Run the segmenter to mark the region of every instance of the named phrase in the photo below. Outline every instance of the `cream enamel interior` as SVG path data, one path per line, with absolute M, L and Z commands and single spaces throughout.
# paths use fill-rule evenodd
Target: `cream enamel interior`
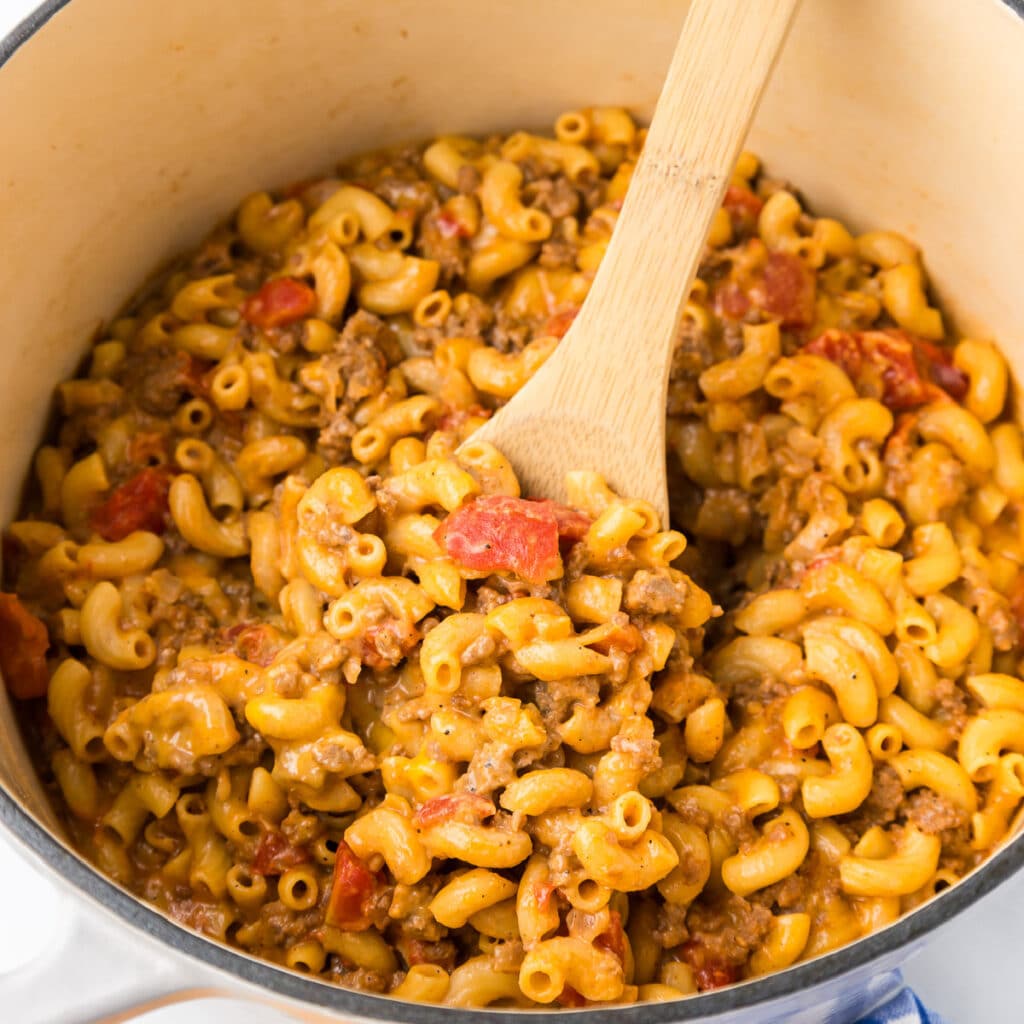
M 134 0 L 71 0 L 0 69 L 0 296 L 0 520 L 8 522 L 16 510 L 25 471 L 48 416 L 52 387 L 75 369 L 93 331 L 120 306 L 148 271 L 192 243 L 248 191 L 306 176 L 345 154 L 443 131 L 473 132 L 550 124 L 557 113 L 580 104 L 620 103 L 648 116 L 685 9 L 686 0 L 645 0 L 632 11 L 611 0 L 380 0 L 374 4 L 345 0 L 238 0 L 217 4 L 192 0 L 140 5 Z M 774 174 L 797 181 L 816 206 L 861 228 L 891 226 L 921 244 L 934 284 L 960 330 L 997 339 L 1019 370 L 1024 359 L 1024 290 L 1020 285 L 1021 238 L 1024 227 L 1024 20 L 994 0 L 806 0 L 750 138 Z M 41 822 L 54 824 L 22 747 L 6 698 L 0 690 L 0 781 Z

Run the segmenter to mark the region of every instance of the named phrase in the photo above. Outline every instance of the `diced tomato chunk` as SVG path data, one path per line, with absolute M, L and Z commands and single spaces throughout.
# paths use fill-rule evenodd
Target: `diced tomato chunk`
M 750 290 L 751 300 L 764 312 L 779 318 L 783 327 L 807 327 L 814 321 L 816 284 L 814 272 L 795 254 L 771 251 L 759 278 L 752 285 Z
M 277 654 L 285 645 L 285 639 L 277 629 L 267 624 L 245 622 L 226 629 L 225 637 L 240 658 L 262 667 L 269 666 Z
M 582 539 L 591 525 L 593 520 L 580 511 L 550 499 L 529 499 L 533 505 L 554 516 L 557 526 L 559 539 L 574 542 Z
M 559 338 L 564 337 L 579 311 L 578 307 L 553 314 L 546 322 L 541 332 L 541 335 L 552 336 Z
M 171 473 L 163 467 L 146 467 L 114 490 L 106 500 L 90 514 L 90 525 L 105 539 L 113 542 L 118 541 L 139 530 L 160 534 L 165 530 L 169 513 L 168 498 L 171 481 Z
M 8 691 L 13 697 L 22 700 L 46 696 L 49 678 L 45 655 L 50 643 L 46 627 L 42 621 L 26 609 L 16 595 L 8 593 L 0 593 L 0 668 Z
M 268 831 L 263 835 L 257 848 L 252 867 L 253 871 L 261 875 L 279 875 L 292 868 L 311 861 L 311 854 L 302 846 L 294 846 L 280 831 Z
M 250 323 L 263 329 L 283 326 L 312 314 L 316 307 L 316 294 L 310 286 L 296 278 L 281 277 L 269 280 L 254 294 L 244 301 L 241 308 L 241 316 Z
M 176 354 L 175 382 L 180 388 L 196 397 L 204 397 L 208 395 L 209 389 L 206 374 L 215 366 L 212 362 L 200 359 L 190 353 L 179 350 Z
M 856 332 L 828 329 L 805 346 L 802 351 L 824 357 L 840 366 L 861 393 L 878 399 L 895 412 L 922 405 L 946 394 L 959 401 L 967 391 L 967 378 L 953 364 L 948 351 L 901 330 L 889 329 Z
M 369 924 L 369 902 L 376 890 L 380 881 L 352 851 L 344 842 L 339 842 L 334 867 L 332 886 L 325 918 L 327 924 L 346 930 L 364 930 Z
M 415 822 L 422 828 L 429 828 L 445 822 L 455 820 L 467 823 L 480 822 L 496 813 L 495 805 L 491 800 L 479 794 L 464 792 L 438 796 L 425 801 L 415 815 Z
M 923 404 L 929 400 L 933 391 L 922 377 L 915 354 L 912 342 L 905 338 L 900 338 L 889 332 L 870 332 L 871 339 L 868 343 L 870 360 L 880 374 L 883 387 L 881 401 L 893 410 L 902 410 Z
M 861 374 L 864 354 L 856 335 L 850 332 L 830 328 L 804 346 L 802 352 L 822 357 L 838 365 L 854 383 Z
M 535 583 L 558 578 L 563 570 L 559 549 L 559 519 L 546 503 L 499 495 L 486 495 L 475 499 L 451 513 L 435 531 L 434 537 L 448 555 L 465 568 L 481 572 L 508 572 Z
M 739 972 L 737 967 L 725 964 L 709 964 L 694 971 L 694 977 L 699 991 L 708 991 L 732 984 L 738 980 Z
M 712 956 L 699 940 L 691 939 L 678 948 L 679 956 L 693 968 L 695 980 L 699 991 L 707 991 L 734 983 L 739 977 L 739 967 L 719 958 Z
M 727 280 L 715 288 L 713 294 L 713 305 L 716 315 L 724 319 L 737 321 L 743 319 L 749 311 L 751 306 L 750 298 L 741 286 L 735 281 Z
M 759 215 L 764 203 L 752 190 L 745 186 L 732 184 L 727 190 L 723 201 L 723 205 L 729 215 L 733 228 L 746 234 L 751 232 L 756 228 Z

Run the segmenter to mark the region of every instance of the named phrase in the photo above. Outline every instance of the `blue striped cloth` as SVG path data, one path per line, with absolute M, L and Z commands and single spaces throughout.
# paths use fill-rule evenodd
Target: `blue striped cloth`
M 895 997 L 860 1021 L 859 1024 L 949 1024 L 943 1017 L 927 1009 L 910 989 L 903 989 Z

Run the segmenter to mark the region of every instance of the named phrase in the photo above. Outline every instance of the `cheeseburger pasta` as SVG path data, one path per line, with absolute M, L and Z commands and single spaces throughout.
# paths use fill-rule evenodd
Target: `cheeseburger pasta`
M 24 513 L 5 533 L 0 620 L 0 670 L 73 842 L 108 875 L 185 926 L 301 972 L 359 989 L 452 1006 L 577 1006 L 676 998 L 781 969 L 871 933 L 958 880 L 1008 837 L 1024 793 L 1024 699 L 1018 632 L 1024 611 L 1024 459 L 1020 430 L 1007 415 L 1007 366 L 990 340 L 955 338 L 930 297 L 918 249 L 891 231 L 860 233 L 809 212 L 798 193 L 743 154 L 715 221 L 679 332 L 667 407 L 673 522 L 609 487 L 592 465 L 569 474 L 566 504 L 524 494 L 503 453 L 472 435 L 552 354 L 584 300 L 612 233 L 644 135 L 625 111 L 603 107 L 562 114 L 553 134 L 455 138 L 354 159 L 335 175 L 245 197 L 230 221 L 148 287 L 95 340 L 81 376 L 58 386 L 59 424 L 36 457 Z

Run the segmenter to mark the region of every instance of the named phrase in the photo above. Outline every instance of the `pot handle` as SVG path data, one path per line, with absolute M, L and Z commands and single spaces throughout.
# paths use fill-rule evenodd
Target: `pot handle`
M 111 919 L 101 910 L 91 912 L 82 902 L 62 893 L 48 943 L 36 958 L 0 979 L 3 1018 L 28 1024 L 116 1024 L 158 1006 L 209 996 L 236 996 L 222 984 L 206 985 L 191 963 Z

